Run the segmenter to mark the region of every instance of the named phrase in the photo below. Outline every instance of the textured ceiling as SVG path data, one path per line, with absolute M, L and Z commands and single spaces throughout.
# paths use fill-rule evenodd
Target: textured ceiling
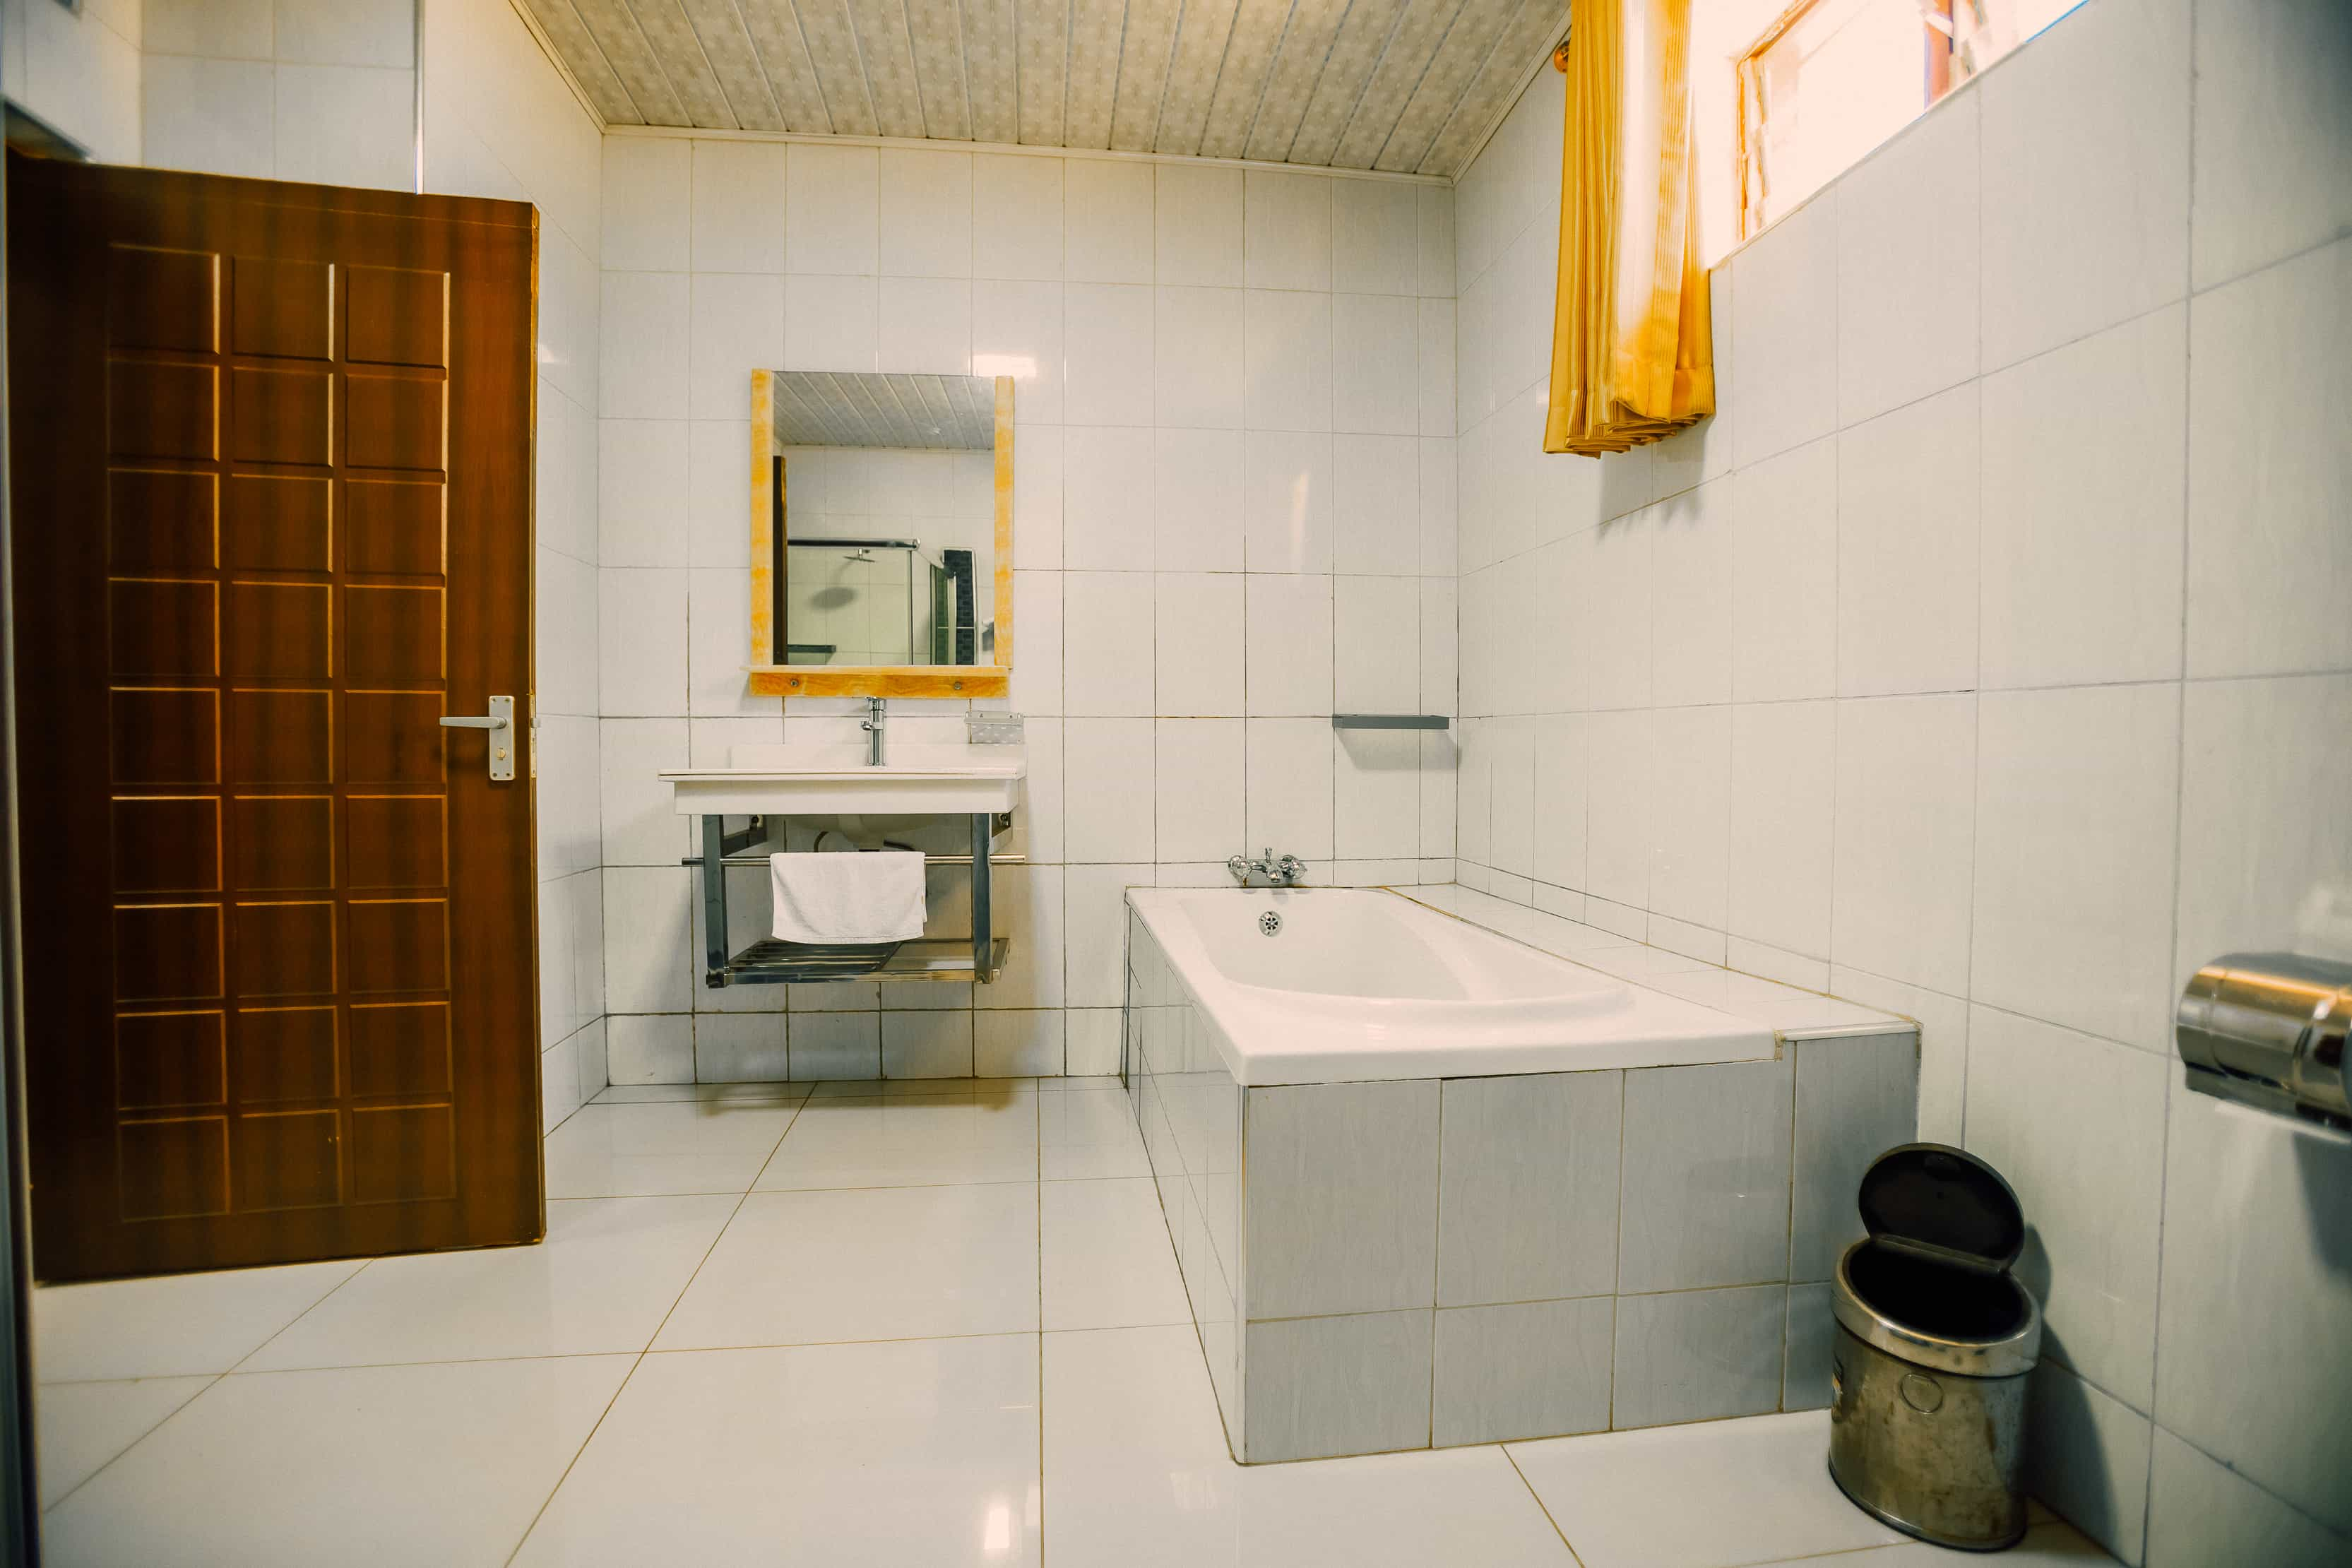
M 774 377 L 774 424 L 777 439 L 784 446 L 866 447 L 897 449 L 992 450 L 994 444 L 994 384 L 990 378 L 900 374 L 778 372 Z
M 1457 172 L 1567 17 L 1564 0 L 525 0 L 606 121 L 1120 150 L 1449 175 Z

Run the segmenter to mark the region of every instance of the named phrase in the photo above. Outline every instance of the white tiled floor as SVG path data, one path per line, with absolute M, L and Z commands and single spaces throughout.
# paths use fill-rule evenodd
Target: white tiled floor
M 1948 1555 L 1882 1530 L 1839 1497 L 1824 1473 L 1820 1414 L 1244 1469 L 1231 1463 L 1140 1142 L 1117 1086 L 1091 1079 L 985 1083 L 613 1088 L 549 1138 L 550 1237 L 545 1246 L 44 1289 L 36 1297 L 42 1479 L 49 1562 L 65 1564 L 1047 1564 L 1059 1568 L 1719 1568 L 1821 1558 L 1862 1568 L 1906 1568 Z M 2041 1517 L 2011 1564 L 2104 1562 L 2068 1525 Z

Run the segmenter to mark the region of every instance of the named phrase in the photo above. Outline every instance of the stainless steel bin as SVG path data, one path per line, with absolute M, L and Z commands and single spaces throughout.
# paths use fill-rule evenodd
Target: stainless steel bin
M 2013 1192 L 1993 1168 L 1956 1148 L 1920 1142 L 1893 1149 L 1873 1163 L 1857 1198 L 1869 1235 L 1843 1254 L 1832 1287 L 1834 1338 L 1829 1467 L 1835 1482 L 1853 1503 L 1896 1529 L 1943 1546 L 1992 1552 L 2013 1544 L 2025 1531 L 2026 1511 L 2021 1480 L 2028 1375 L 2038 1359 L 2042 1324 L 2035 1298 L 2009 1271 L 2023 1244 L 2023 1216 Z

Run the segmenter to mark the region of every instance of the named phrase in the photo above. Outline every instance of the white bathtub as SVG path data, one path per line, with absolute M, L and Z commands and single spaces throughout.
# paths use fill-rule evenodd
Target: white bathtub
M 1213 1026 L 1207 1030 L 1236 1086 L 1251 1086 L 1557 1072 L 1759 1060 L 1776 1053 L 1772 1030 L 1559 959 L 1379 889 L 1131 889 L 1128 900 L 1191 1000 Z M 1278 930 L 1262 929 L 1266 915 L 1278 916 Z

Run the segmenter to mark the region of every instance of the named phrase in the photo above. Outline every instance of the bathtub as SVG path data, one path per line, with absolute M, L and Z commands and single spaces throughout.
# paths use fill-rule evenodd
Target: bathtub
M 1242 1086 L 1505 1074 L 1762 1059 L 1775 1052 L 1772 1030 L 1581 967 L 1380 889 L 1133 889 L 1130 907 L 1210 1021 L 1230 1074 Z
M 1783 1018 L 1776 1030 L 1623 980 L 1385 890 L 1134 889 L 1129 892 L 1121 1063 L 1232 1453 L 1245 1463 L 1502 1441 L 1817 1406 L 1827 1403 L 1830 1286 L 1838 1251 L 1861 1233 L 1853 1194 L 1871 1157 L 1914 1136 L 1918 1037 L 1908 1021 L 1833 1003 L 1834 1024 Z M 1563 952 L 1565 921 L 1487 900 L 1472 912 Z M 1639 964 L 1649 950 L 1577 926 Z

